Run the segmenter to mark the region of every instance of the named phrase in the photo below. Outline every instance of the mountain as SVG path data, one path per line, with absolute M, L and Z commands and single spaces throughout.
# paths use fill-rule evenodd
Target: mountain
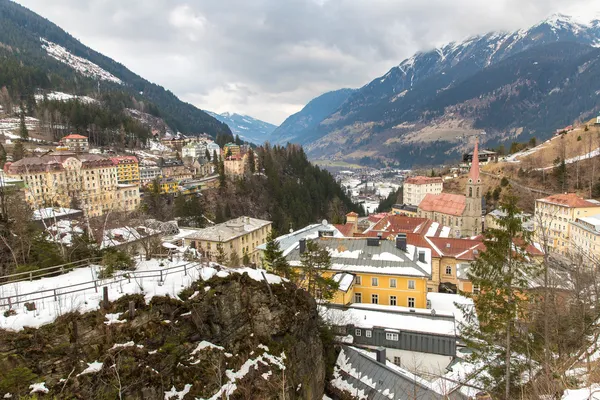
M 350 89 L 343 89 L 326 93 L 310 101 L 302 110 L 286 119 L 279 128 L 272 133 L 269 139 L 272 143 L 283 144 L 288 142 L 301 143 L 307 143 L 315 137 L 319 124 L 328 116 L 340 107 L 356 90 Z
M 208 111 L 206 111 L 207 113 L 223 123 L 227 124 L 234 135 L 239 135 L 242 140 L 258 144 L 264 143 L 272 132 L 277 128 L 277 126 L 254 118 L 246 115 L 224 112 L 226 113 L 219 114 Z
M 488 146 L 510 139 L 524 140 L 532 136 L 546 138 L 555 130 L 598 111 L 598 80 L 600 65 L 597 61 L 600 44 L 600 20 L 584 24 L 562 14 L 553 16 L 527 29 L 476 36 L 426 52 L 420 52 L 405 60 L 385 74 L 356 91 L 340 106 L 323 119 L 317 127 L 296 132 L 296 137 L 309 137 L 309 141 L 303 141 L 310 158 L 342 159 L 366 164 L 383 160 L 409 167 L 415 164 L 435 164 L 454 159 L 468 147 L 466 137 L 485 130 L 487 134 L 482 139 Z
M 162 117 L 173 130 L 188 134 L 208 133 L 213 136 L 220 134 L 231 134 L 227 125 L 195 107 L 178 99 L 173 93 L 140 77 L 119 63 L 87 47 L 50 21 L 9 0 L 0 0 L 0 63 L 17 62 L 24 71 L 32 70 L 23 78 L 24 72 L 9 68 L 15 77 L 3 76 L 9 83 L 4 83 L 16 96 L 32 95 L 32 91 L 39 88 L 48 89 L 82 95 L 91 95 L 97 92 L 124 92 L 137 101 L 153 104 Z M 4 84 L 0 77 L 0 86 Z

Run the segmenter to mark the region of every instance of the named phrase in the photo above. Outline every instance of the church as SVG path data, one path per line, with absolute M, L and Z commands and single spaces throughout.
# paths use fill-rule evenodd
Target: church
M 482 202 L 483 190 L 480 177 L 480 170 L 478 152 L 478 143 L 476 141 L 473 156 L 473 160 L 471 166 L 465 191 L 465 195 L 461 195 L 445 193 L 437 194 L 427 194 L 419 204 L 417 213 L 419 217 L 428 218 L 445 226 L 450 226 L 453 237 L 468 237 L 480 235 L 482 231 Z

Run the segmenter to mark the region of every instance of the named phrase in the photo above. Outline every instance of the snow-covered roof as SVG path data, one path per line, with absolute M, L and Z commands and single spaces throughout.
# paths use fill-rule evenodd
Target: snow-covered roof
M 285 256 L 298 247 L 300 239 L 315 239 L 319 237 L 319 232 L 327 232 L 335 237 L 344 237 L 344 235 L 337 229 L 335 225 L 327 223 L 327 221 L 323 221 L 323 223 L 309 225 L 299 230 L 280 236 L 275 239 L 279 244 L 280 248 L 284 253 Z M 266 242 L 257 246 L 257 249 L 262 250 L 266 250 Z
M 63 217 L 69 215 L 73 215 L 80 214 L 83 212 L 80 210 L 66 208 L 60 207 L 51 208 L 53 207 L 49 207 L 47 208 L 38 209 L 33 211 L 33 220 L 39 220 L 53 218 L 58 218 Z
M 195 231 L 185 238 L 187 240 L 201 240 L 225 242 L 246 234 L 268 226 L 273 222 L 244 216 L 235 219 L 203 229 Z

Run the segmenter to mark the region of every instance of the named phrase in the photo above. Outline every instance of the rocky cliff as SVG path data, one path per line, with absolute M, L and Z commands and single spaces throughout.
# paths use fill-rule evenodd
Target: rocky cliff
M 55 322 L 37 329 L 26 329 L 18 332 L 0 331 L 0 396 L 10 393 L 15 398 L 32 393 L 41 393 L 43 398 L 106 399 L 217 399 L 225 397 L 232 399 L 322 399 L 326 367 L 319 320 L 315 302 L 307 293 L 287 283 L 270 285 L 253 279 L 246 275 L 232 274 L 226 278 L 215 277 L 205 282 L 200 280 L 182 291 L 177 298 L 155 296 L 147 305 L 142 295 L 126 295 L 103 310 L 84 314 L 72 313 L 62 316 Z M 135 309 L 133 316 L 129 313 L 130 305 Z

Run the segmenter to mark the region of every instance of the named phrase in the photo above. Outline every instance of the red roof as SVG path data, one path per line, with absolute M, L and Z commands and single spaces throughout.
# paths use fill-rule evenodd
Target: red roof
M 556 194 L 542 199 L 538 199 L 538 201 L 547 203 L 556 204 L 564 206 L 573 208 L 580 207 L 600 207 L 600 203 L 597 203 L 586 200 L 578 196 L 574 193 L 566 193 L 562 194 Z
M 441 177 L 433 177 L 415 176 L 417 177 L 412 177 L 405 180 L 405 183 L 412 184 L 418 184 L 416 185 L 426 184 L 441 183 L 443 182 Z
M 389 215 L 385 213 L 380 213 L 378 214 L 373 214 L 369 216 L 368 217 L 369 222 L 374 223 L 376 223 L 385 218 Z
M 353 237 L 354 229 L 355 226 L 354 223 L 348 223 L 344 224 L 334 224 L 335 227 L 346 237 Z
M 431 242 L 444 256 L 458 258 L 456 259 L 473 260 L 475 259 L 473 250 L 481 250 L 485 249 L 482 241 L 469 239 L 450 238 L 432 237 L 428 237 L 427 240 Z
M 358 214 L 355 212 L 351 212 L 345 215 L 348 216 L 356 216 L 357 218 Z
M 89 139 L 85 136 L 84 136 L 76 134 L 72 134 L 62 138 L 65 139 Z
M 469 175 L 469 179 L 473 181 L 473 182 L 477 182 L 480 178 L 479 156 L 478 155 L 478 139 L 475 144 L 475 146 L 472 161 L 470 170 Z
M 119 156 L 115 157 L 111 157 L 111 161 L 112 160 L 114 164 L 117 164 L 121 161 L 132 161 L 136 163 L 138 163 L 138 159 L 134 156 Z
M 466 202 L 465 196 L 461 195 L 445 193 L 439 194 L 427 194 L 419 205 L 419 209 L 426 211 L 433 211 L 449 215 L 460 216 L 462 215 L 465 208 Z

